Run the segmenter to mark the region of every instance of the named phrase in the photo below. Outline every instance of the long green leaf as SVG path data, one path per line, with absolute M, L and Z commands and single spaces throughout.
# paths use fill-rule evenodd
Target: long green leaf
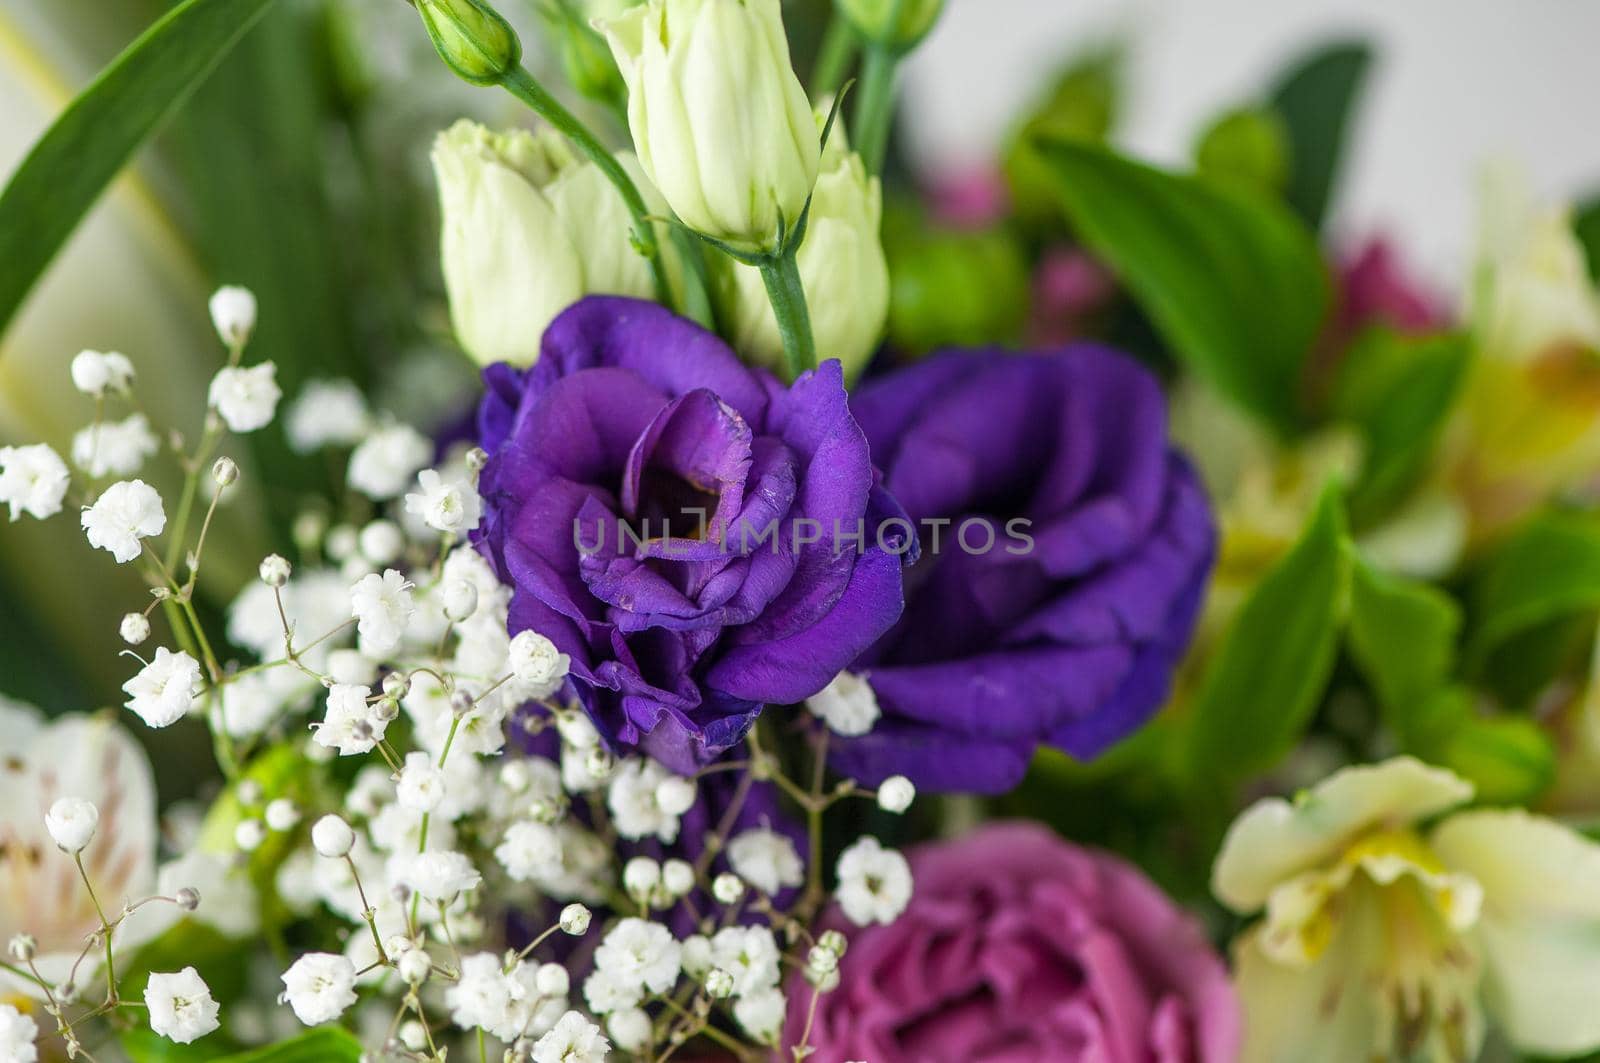
M 1469 600 L 1473 622 L 1466 656 L 1475 674 L 1490 666 L 1492 655 L 1516 637 L 1571 614 L 1592 612 L 1600 607 L 1600 521 L 1588 514 L 1551 512 L 1534 517 L 1489 555 L 1471 588 Z
M 30 152 L 0 195 L 0 335 L 4 332 L 39 276 L 115 176 L 169 115 L 195 89 L 274 0 L 185 0 L 138 38 L 78 96 Z
M 1383 573 L 1358 560 L 1354 566 L 1349 624 L 1347 637 L 1352 657 L 1375 690 L 1387 718 L 1398 733 L 1408 740 L 1421 729 L 1417 726 L 1429 697 L 1446 684 L 1454 668 L 1456 641 L 1461 622 L 1460 609 L 1449 595 L 1431 585 Z
M 1052 140 L 1039 143 L 1040 156 L 1050 166 L 1072 227 L 1091 251 L 1112 267 L 1152 319 L 1175 355 L 1222 393 L 1286 434 L 1299 424 L 1302 367 L 1321 326 L 1331 296 L 1326 267 L 1311 232 L 1279 202 L 1191 177 L 1174 176 L 1092 146 Z
M 1288 132 L 1292 163 L 1286 199 L 1312 227 L 1321 227 L 1343 155 L 1351 117 L 1359 101 L 1373 53 L 1364 42 L 1344 42 L 1325 47 L 1293 65 L 1271 93 L 1271 102 L 1283 119 Z
M 218 1059 L 213 1063 L 355 1063 L 362 1055 L 361 1043 L 350 1033 L 340 1028 L 326 1027 L 308 1032 L 292 1040 Z
M 1193 709 L 1190 749 L 1194 778 L 1236 779 L 1277 762 L 1299 738 L 1318 703 L 1329 679 L 1349 597 L 1350 557 L 1340 492 L 1329 486 L 1297 543 L 1264 577 L 1244 603 L 1204 676 Z

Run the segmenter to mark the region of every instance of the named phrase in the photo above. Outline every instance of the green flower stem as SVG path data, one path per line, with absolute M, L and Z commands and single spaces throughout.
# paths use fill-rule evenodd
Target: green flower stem
M 843 83 L 845 74 L 854 58 L 858 44 L 858 37 L 848 20 L 836 11 L 829 21 L 820 45 L 811 81 L 811 94 L 813 101 L 834 95 Z
M 523 66 L 518 65 L 503 77 L 499 84 L 569 139 L 586 158 L 593 162 L 618 190 L 633 220 L 633 237 L 637 248 L 649 261 L 658 300 L 668 305 L 673 303 L 655 229 L 649 219 L 649 211 L 638 188 L 616 159 L 584 124 L 554 97 Z
M 816 353 L 809 313 L 796 259 L 796 248 L 789 247 L 761 261 L 759 267 L 777 322 L 791 379 L 816 366 Z
M 886 43 L 870 41 L 865 44 L 862 61 L 858 100 L 855 112 L 855 126 L 851 131 L 854 145 L 870 175 L 880 175 L 883 169 L 892 121 L 894 102 L 894 84 L 899 55 Z

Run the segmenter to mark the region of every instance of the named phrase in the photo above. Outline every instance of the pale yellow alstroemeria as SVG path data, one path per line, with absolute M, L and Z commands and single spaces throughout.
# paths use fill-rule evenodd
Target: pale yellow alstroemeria
M 1580 1053 L 1600 1045 L 1600 881 L 1600 847 L 1556 822 L 1516 810 L 1456 811 L 1428 831 L 1425 824 L 1471 800 L 1472 786 L 1452 773 L 1403 757 L 1340 771 L 1291 802 L 1275 798 L 1257 802 L 1231 826 L 1214 869 L 1213 892 L 1239 914 L 1265 913 L 1235 943 L 1236 980 L 1246 1016 L 1245 1063 L 1333 1063 L 1424 1060 L 1449 1063 L 1474 1059 L 1483 1043 L 1487 1014 L 1520 1051 L 1557 1055 Z

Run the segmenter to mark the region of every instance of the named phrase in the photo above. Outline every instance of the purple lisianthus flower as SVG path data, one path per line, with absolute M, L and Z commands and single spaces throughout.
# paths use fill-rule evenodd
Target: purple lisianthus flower
M 744 365 L 718 337 L 652 303 L 596 296 L 576 303 L 547 327 L 538 363 L 524 373 L 501 364 L 486 369 L 487 394 L 479 411 L 480 442 L 490 456 L 479 483 L 486 507 L 476 542 L 514 590 L 509 619 L 512 632 L 535 629 L 569 655 L 575 690 L 611 749 L 642 751 L 687 774 L 738 742 L 766 703 L 795 703 L 816 692 L 897 620 L 902 608 L 901 553 L 882 547 L 870 530 L 896 509 L 877 483 L 865 437 L 849 410 L 839 362 L 829 361 L 786 387 L 768 372 Z
M 1161 705 L 1192 630 L 1214 552 L 1215 526 L 1198 478 L 1168 443 L 1163 395 L 1152 375 L 1132 361 L 1101 347 L 1078 345 L 1052 353 L 1021 356 L 994 351 L 947 352 L 871 382 L 851 402 L 890 490 L 919 525 L 923 557 L 906 572 L 907 609 L 899 624 L 852 666 L 867 675 L 884 715 L 867 736 L 835 744 L 834 767 L 870 785 L 899 772 L 927 790 L 1003 792 L 1019 782 L 1040 742 L 1089 759 L 1141 725 Z

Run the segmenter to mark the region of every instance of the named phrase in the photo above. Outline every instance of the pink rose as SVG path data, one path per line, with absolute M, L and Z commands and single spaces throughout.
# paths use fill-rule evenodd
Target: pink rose
M 820 998 L 809 1043 L 817 1049 L 807 1063 L 1044 1063 L 1232 1063 L 1238 1052 L 1240 1027 L 1237 1003 L 1224 965 L 1192 918 L 1180 910 L 1134 867 L 1114 857 L 1070 845 L 1036 824 L 1014 822 L 989 825 L 960 841 L 922 846 L 909 853 L 915 891 L 906 914 L 889 927 L 849 928 L 832 912 L 826 922 L 851 938 L 838 988 Z M 798 979 L 791 984 L 785 1048 L 800 1042 L 812 988 Z

